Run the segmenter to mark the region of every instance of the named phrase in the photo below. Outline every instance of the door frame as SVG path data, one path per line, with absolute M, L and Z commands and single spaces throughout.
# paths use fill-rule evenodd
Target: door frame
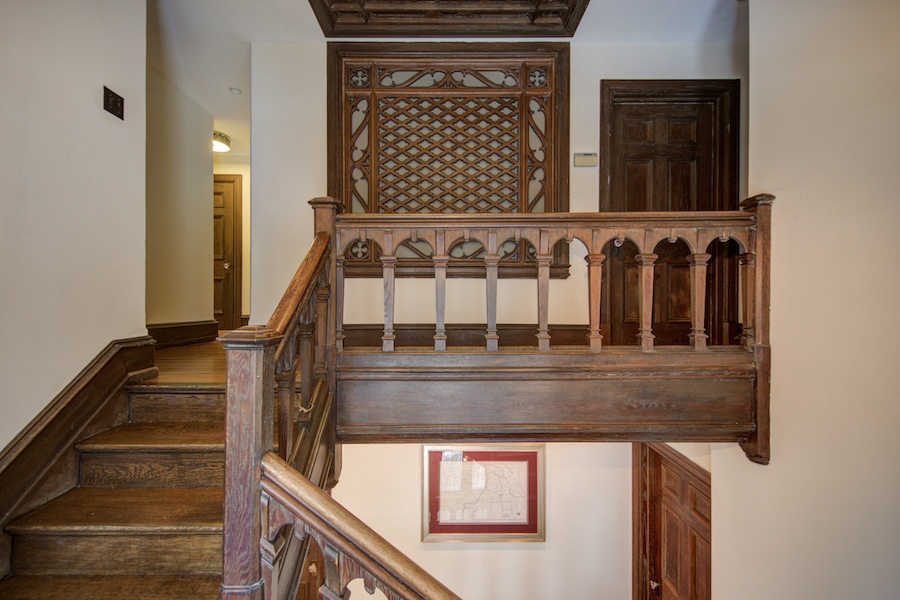
M 614 109 L 616 104 L 650 104 L 664 102 L 709 102 L 713 104 L 713 129 L 721 135 L 716 135 L 713 145 L 714 184 L 713 189 L 715 210 L 738 210 L 739 164 L 740 147 L 739 142 L 740 79 L 686 79 L 682 80 L 601 80 L 600 135 L 600 211 L 610 211 L 612 204 L 611 180 L 613 170 L 611 148 L 614 125 Z
M 242 304 L 243 257 L 242 246 L 243 221 L 242 196 L 242 174 L 214 174 L 214 184 L 232 185 L 233 193 L 232 220 L 233 224 L 232 241 L 232 287 L 233 296 L 231 320 L 235 330 L 242 326 Z
M 704 484 L 711 497 L 711 473 L 700 466 L 667 444 L 663 443 L 632 443 L 632 600 L 646 600 L 650 598 L 648 586 L 650 578 L 649 563 L 654 540 L 651 519 L 654 488 L 652 480 L 653 474 L 651 470 L 651 453 L 655 452 L 676 465 Z M 710 519 L 710 530 L 713 525 Z

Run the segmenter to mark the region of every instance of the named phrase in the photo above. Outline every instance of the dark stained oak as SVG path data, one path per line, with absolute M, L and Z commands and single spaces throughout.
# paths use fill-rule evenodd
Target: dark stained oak
M 209 342 L 161 349 L 156 352 L 155 361 L 156 365 L 159 370 L 159 375 L 142 381 L 140 385 L 149 386 L 180 385 L 184 384 L 209 386 L 217 386 L 224 391 L 225 375 L 225 351 L 221 344 L 215 341 Z
M 666 444 L 635 444 L 633 451 L 633 600 L 711 600 L 711 525 L 712 518 L 710 473 Z
M 154 576 L 140 577 L 117 575 L 104 576 L 65 576 L 57 575 L 20 577 L 10 580 L 0 581 L 0 596 L 6 600 L 122 600 L 127 592 L 128 600 L 171 600 L 180 599 L 203 600 L 215 600 L 218 596 L 220 578 L 216 576 Z
M 492 2 L 474 2 L 438 0 L 364 0 L 354 3 L 311 0 L 311 4 L 324 35 L 328 37 L 510 37 L 573 37 L 590 0 L 564 0 L 553 2 L 535 2 L 531 0 L 496 0 Z

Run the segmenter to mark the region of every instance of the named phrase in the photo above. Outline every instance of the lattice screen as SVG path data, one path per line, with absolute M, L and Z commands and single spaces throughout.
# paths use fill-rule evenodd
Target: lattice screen
M 560 99 L 567 98 L 567 50 L 563 48 L 523 50 L 523 43 L 512 53 L 506 45 L 482 45 L 478 52 L 467 53 L 468 48 L 442 53 L 416 51 L 424 45 L 409 44 L 410 50 L 397 51 L 395 45 L 382 54 L 345 52 L 330 68 L 341 80 L 332 82 L 331 100 L 340 101 L 341 111 L 337 131 L 339 139 L 332 147 L 330 193 L 341 199 L 347 212 L 392 214 L 409 213 L 435 213 L 552 212 L 567 209 L 568 203 L 562 192 L 567 182 L 555 180 L 564 171 L 567 152 L 560 129 L 568 124 Z M 532 262 L 533 249 L 515 243 L 508 248 L 506 261 L 525 265 Z M 362 247 L 346 257 L 350 263 L 378 263 L 378 248 L 363 253 Z M 430 251 L 404 243 L 405 249 L 397 253 L 398 258 L 427 259 Z M 467 249 L 463 254 L 476 258 L 478 250 Z M 340 44 L 343 48 L 354 49 L 364 45 Z M 563 70 L 559 56 L 566 56 Z
M 345 202 L 351 212 L 405 213 L 410 212 L 540 212 L 553 203 L 546 182 L 555 149 L 546 143 L 553 125 L 554 63 L 546 61 L 537 64 L 509 63 L 466 65 L 461 59 L 450 64 L 386 65 L 373 62 L 345 66 L 344 95 L 350 118 L 346 120 L 343 135 Z

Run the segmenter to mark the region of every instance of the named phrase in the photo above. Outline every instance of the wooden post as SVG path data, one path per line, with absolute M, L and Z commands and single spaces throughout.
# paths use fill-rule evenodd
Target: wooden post
M 320 197 L 309 201 L 314 210 L 315 233 L 324 232 L 329 233 L 330 241 L 330 257 L 327 269 L 326 285 L 329 286 L 337 280 L 337 246 L 336 223 L 337 215 L 343 212 L 343 204 L 332 197 Z M 327 379 L 331 392 L 335 393 L 334 355 L 336 351 L 337 337 L 337 309 L 336 294 L 329 294 L 325 313 L 326 317 L 326 324 L 323 330 L 325 334 L 324 338 L 317 341 L 317 344 L 323 344 L 325 348 L 325 362 L 327 373 Z
M 260 504 L 261 459 L 264 453 L 272 449 L 274 380 L 274 353 L 283 336 L 265 327 L 251 326 L 232 331 L 219 338 L 226 350 L 226 424 L 225 483 L 223 527 L 223 582 L 220 589 L 220 598 L 224 600 L 235 599 L 263 600 L 264 594 L 260 558 L 261 521 Z
M 654 277 L 654 265 L 658 255 L 650 253 L 651 254 L 638 254 L 636 258 L 640 268 L 639 283 L 641 307 L 639 335 L 642 351 L 653 351 L 655 337 L 652 332 L 653 293 Z
M 741 446 L 747 456 L 751 461 L 763 464 L 769 463 L 771 453 L 770 442 L 770 403 L 771 351 L 769 339 L 770 282 L 771 225 L 771 212 L 774 195 L 762 194 L 741 202 L 741 208 L 756 213 L 756 234 L 754 244 L 755 264 L 753 315 L 749 317 L 753 319 L 755 342 L 753 349 L 757 370 L 756 393 L 756 429 Z
M 537 269 L 537 288 L 538 330 L 536 335 L 539 350 L 546 351 L 550 349 L 549 319 L 549 295 L 550 269 L 552 261 L 552 250 L 550 242 L 550 232 L 546 230 L 540 230 L 536 255 Z
M 298 330 L 298 339 L 300 366 L 299 365 L 301 399 L 304 408 L 308 408 L 310 402 L 315 362 L 313 343 L 313 324 L 300 324 Z
M 488 231 L 488 242 L 484 259 L 486 271 L 486 298 L 487 320 L 487 330 L 485 335 L 487 351 L 499 351 L 499 336 L 497 332 L 497 294 L 499 265 L 500 257 L 498 251 L 497 235 L 496 231 Z
M 394 351 L 394 342 L 396 337 L 394 333 L 394 309 L 395 287 L 395 274 L 396 256 L 382 255 L 381 259 L 383 268 L 384 302 L 384 327 L 382 339 L 382 348 L 384 352 Z M 386 232 L 385 236 L 388 237 L 390 234 Z
M 712 255 L 703 253 L 689 255 L 688 259 L 690 266 L 691 288 L 691 311 L 692 327 L 689 336 L 691 344 L 695 350 L 706 350 L 708 337 L 705 333 L 705 313 L 707 265 Z
M 334 289 L 335 321 L 335 344 L 337 352 L 342 352 L 344 339 L 343 328 L 344 300 L 344 267 L 345 259 L 343 255 L 339 253 L 336 256 L 336 268 Z
M 324 278 L 320 277 L 314 294 L 310 301 L 315 302 L 313 309 L 315 317 L 315 369 L 317 373 L 327 376 L 329 354 L 328 349 L 334 345 L 329 336 L 334 334 L 334 330 L 329 331 L 329 301 L 331 297 L 330 288 Z
M 601 292 L 602 286 L 602 266 L 606 256 L 600 252 L 596 254 L 588 254 L 586 258 L 588 265 L 589 309 L 589 321 L 590 327 L 589 342 L 591 351 L 600 351 L 602 348 L 602 335 L 600 331 Z
M 436 321 L 434 340 L 434 351 L 446 351 L 447 345 L 447 340 L 445 319 L 446 307 L 446 276 L 449 257 L 446 253 L 445 242 L 445 234 L 444 230 L 437 230 L 436 235 L 436 243 L 432 260 L 434 265 L 435 281 Z
M 755 298 L 756 276 L 755 272 L 756 266 L 755 255 L 751 253 L 746 253 L 739 256 L 741 291 L 742 328 L 741 339 L 742 343 L 746 349 L 752 350 L 755 343 L 755 331 L 754 327 L 755 317 Z

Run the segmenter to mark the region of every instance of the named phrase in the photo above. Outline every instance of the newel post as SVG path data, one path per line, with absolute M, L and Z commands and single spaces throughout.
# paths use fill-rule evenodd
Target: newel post
M 260 600 L 264 597 L 260 558 L 261 521 L 260 501 L 261 458 L 273 448 L 273 424 L 275 373 L 274 354 L 283 336 L 275 331 L 260 326 L 249 326 L 227 333 L 218 339 L 226 348 L 226 412 L 225 483 L 223 529 L 223 580 L 220 590 L 221 600 L 240 599 Z
M 321 329 L 325 332 L 325 340 L 318 340 L 317 344 L 324 344 L 324 357 L 328 378 L 329 388 L 333 393 L 335 389 L 334 371 L 333 366 L 337 340 L 338 306 L 339 296 L 343 291 L 339 285 L 337 272 L 338 264 L 337 255 L 340 249 L 337 248 L 337 236 L 336 225 L 337 215 L 343 212 L 343 204 L 332 197 L 318 197 L 308 201 L 314 210 L 314 221 L 315 233 L 327 233 L 330 238 L 329 262 L 327 268 L 327 278 L 325 284 L 319 291 L 320 302 L 327 302 L 325 313 L 327 325 Z M 321 354 L 316 357 L 321 359 Z
M 774 196 L 767 194 L 761 194 L 741 202 L 741 209 L 756 213 L 756 232 L 752 252 L 754 256 L 752 314 L 745 317 L 753 321 L 753 351 L 757 369 L 756 394 L 756 431 L 741 445 L 749 460 L 762 464 L 768 464 L 770 459 L 770 414 L 771 350 L 769 338 L 771 246 L 771 213 Z

